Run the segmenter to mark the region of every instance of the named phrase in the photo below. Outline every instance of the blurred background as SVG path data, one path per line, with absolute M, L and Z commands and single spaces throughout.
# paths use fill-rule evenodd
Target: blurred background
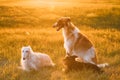
M 120 25 L 120 0 L 0 0 L 0 80 L 120 80 Z M 80 71 L 76 72 L 73 71 L 65 75 L 62 71 L 63 65 L 62 61 L 65 55 L 65 50 L 63 46 L 64 41 L 63 40 L 62 31 L 61 29 L 58 33 L 52 26 L 59 18 L 65 16 L 71 17 L 71 21 L 79 28 L 81 32 L 85 34 L 93 43 L 96 49 L 98 63 L 105 63 L 105 62 L 109 63 L 109 67 L 104 68 L 104 73 L 100 74 L 95 73 L 92 71 L 87 69 L 87 70 Z M 21 52 L 21 47 L 29 45 L 32 47 L 33 51 L 42 52 L 48 54 L 52 59 L 54 63 L 55 61 L 56 67 L 54 68 L 48 68 L 40 69 L 40 71 L 27 73 L 22 71 L 18 69 L 18 66 L 20 66 Z

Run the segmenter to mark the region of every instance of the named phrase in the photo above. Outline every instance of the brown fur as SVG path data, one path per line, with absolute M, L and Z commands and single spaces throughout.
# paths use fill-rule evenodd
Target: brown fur
M 65 57 L 65 59 L 63 61 L 63 62 L 65 66 L 65 72 L 68 72 L 73 70 L 78 71 L 78 70 L 81 71 L 85 69 L 93 70 L 93 72 L 98 72 L 99 73 L 103 72 L 100 68 L 95 65 L 90 63 L 86 63 L 75 61 L 75 58 L 77 58 L 77 56 L 69 56 Z

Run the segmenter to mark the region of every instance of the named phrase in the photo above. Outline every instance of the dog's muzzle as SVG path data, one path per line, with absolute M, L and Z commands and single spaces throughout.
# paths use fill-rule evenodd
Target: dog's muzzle
M 54 25 L 53 23 L 53 28 L 58 28 L 57 31 L 61 30 L 59 29 L 61 28 L 57 26 L 57 21 Z
M 53 28 L 55 28 L 57 26 L 57 22 L 53 24 Z
M 22 59 L 25 60 L 25 58 Z
M 57 28 L 57 32 L 58 31 L 62 28 L 61 26 L 59 27 L 55 24 L 54 23 L 53 28 Z

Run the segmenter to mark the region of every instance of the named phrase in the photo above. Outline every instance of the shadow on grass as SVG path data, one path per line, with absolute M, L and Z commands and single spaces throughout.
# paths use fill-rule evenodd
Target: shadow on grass
M 108 57 L 112 57 L 119 56 L 120 50 L 120 49 L 117 50 L 112 52 L 108 54 Z
M 2 56 L 0 56 L 0 67 L 1 67 L 8 63 L 8 59 Z
M 108 80 L 109 77 L 108 76 L 106 73 L 99 74 L 95 73 L 90 70 L 85 70 L 81 71 L 75 71 L 77 72 L 73 71 L 72 71 L 68 74 L 66 74 L 66 78 L 69 80 Z
M 119 49 L 115 51 L 110 52 L 112 53 L 107 54 L 107 56 L 113 58 L 113 61 L 112 66 L 119 66 L 120 64 L 120 56 L 119 58 L 120 49 Z
M 21 71 L 21 74 L 19 74 L 19 79 L 21 80 L 25 80 L 23 79 L 28 80 L 50 80 L 51 74 L 54 70 L 53 69 L 52 67 L 45 67 L 43 68 L 39 69 L 41 70 L 28 72 Z
M 89 26 L 93 28 L 103 28 L 101 29 L 109 28 L 113 28 L 120 29 L 120 8 L 114 8 L 114 7 L 110 9 L 96 9 L 91 11 L 87 11 L 85 14 L 85 15 L 78 16 L 78 21 L 76 22 L 81 24 L 79 25 L 84 25 Z
M 44 26 L 47 22 L 47 24 L 52 26 L 53 20 L 54 22 L 56 18 L 57 17 L 53 16 L 52 15 L 53 19 L 47 18 L 45 17 L 50 14 L 62 16 L 68 16 L 72 17 L 73 20 L 72 21 L 79 26 L 79 25 L 81 26 L 86 25 L 84 26 L 89 26 L 93 28 L 100 28 L 104 29 L 107 28 L 111 28 L 120 29 L 120 8 L 118 7 L 113 7 L 109 9 L 105 8 L 104 10 L 104 8 L 100 9 L 92 9 L 83 10 L 84 9 L 82 8 L 77 7 L 70 8 L 64 9 L 66 8 L 57 8 L 57 6 L 53 12 L 49 11 L 49 9 L 45 8 L 39 8 L 39 10 L 38 10 L 31 8 L 15 7 L 4 6 L 0 6 L 0 14 L 1 12 L 0 17 L 1 17 L 0 20 L 0 27 L 14 27 L 18 26 L 17 27 L 22 25 L 23 26 L 36 26 L 40 25 Z M 84 11 L 80 11 L 81 9 Z M 63 11 L 63 12 L 60 11 L 64 10 Z M 44 13 L 46 14 L 44 15 L 43 15 Z M 47 15 L 46 13 L 47 12 Z
M 26 8 L 28 9 L 20 7 L 14 7 L 4 6 L 0 6 L 0 14 L 1 12 L 0 17 L 0 27 L 12 27 L 27 26 L 35 26 L 40 24 L 40 22 L 38 22 L 42 20 L 40 20 L 39 21 L 34 18 L 35 17 L 30 16 L 30 12 L 33 10 L 31 9 Z M 22 11 L 26 11 L 26 13 L 24 12 Z

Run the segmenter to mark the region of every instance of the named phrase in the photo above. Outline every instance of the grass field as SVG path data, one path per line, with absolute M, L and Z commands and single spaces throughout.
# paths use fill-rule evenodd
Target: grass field
M 0 6 L 0 80 L 120 80 L 120 6 L 119 1 L 115 0 L 102 0 L 102 2 L 83 2 L 81 3 L 76 1 L 76 3 L 72 2 L 59 2 L 45 3 L 49 0 L 45 0 L 46 2 L 42 3 L 39 5 L 35 3 L 32 6 L 31 3 L 27 4 L 27 2 L 24 4 L 17 2 L 13 0 L 13 2 L 9 2 L 7 5 L 7 1 L 1 1 Z M 85 70 L 77 72 L 73 71 L 67 74 L 63 73 L 62 70 L 63 66 L 62 59 L 64 58 L 65 54 L 65 50 L 63 46 L 63 41 L 62 32 L 57 32 L 56 29 L 52 28 L 53 23 L 62 16 L 67 16 L 71 17 L 72 22 L 80 29 L 82 33 L 86 34 L 92 42 L 93 42 L 97 52 L 98 63 L 102 63 L 107 62 L 109 63 L 109 67 L 104 68 L 105 73 L 99 74 L 95 73 L 90 70 Z M 56 66 L 55 68 L 44 68 L 40 70 L 37 72 L 32 71 L 30 73 L 19 70 L 18 67 L 20 65 L 21 51 L 21 47 L 26 45 L 30 45 L 33 49 L 34 51 L 46 53 L 46 54 L 50 55 Z

